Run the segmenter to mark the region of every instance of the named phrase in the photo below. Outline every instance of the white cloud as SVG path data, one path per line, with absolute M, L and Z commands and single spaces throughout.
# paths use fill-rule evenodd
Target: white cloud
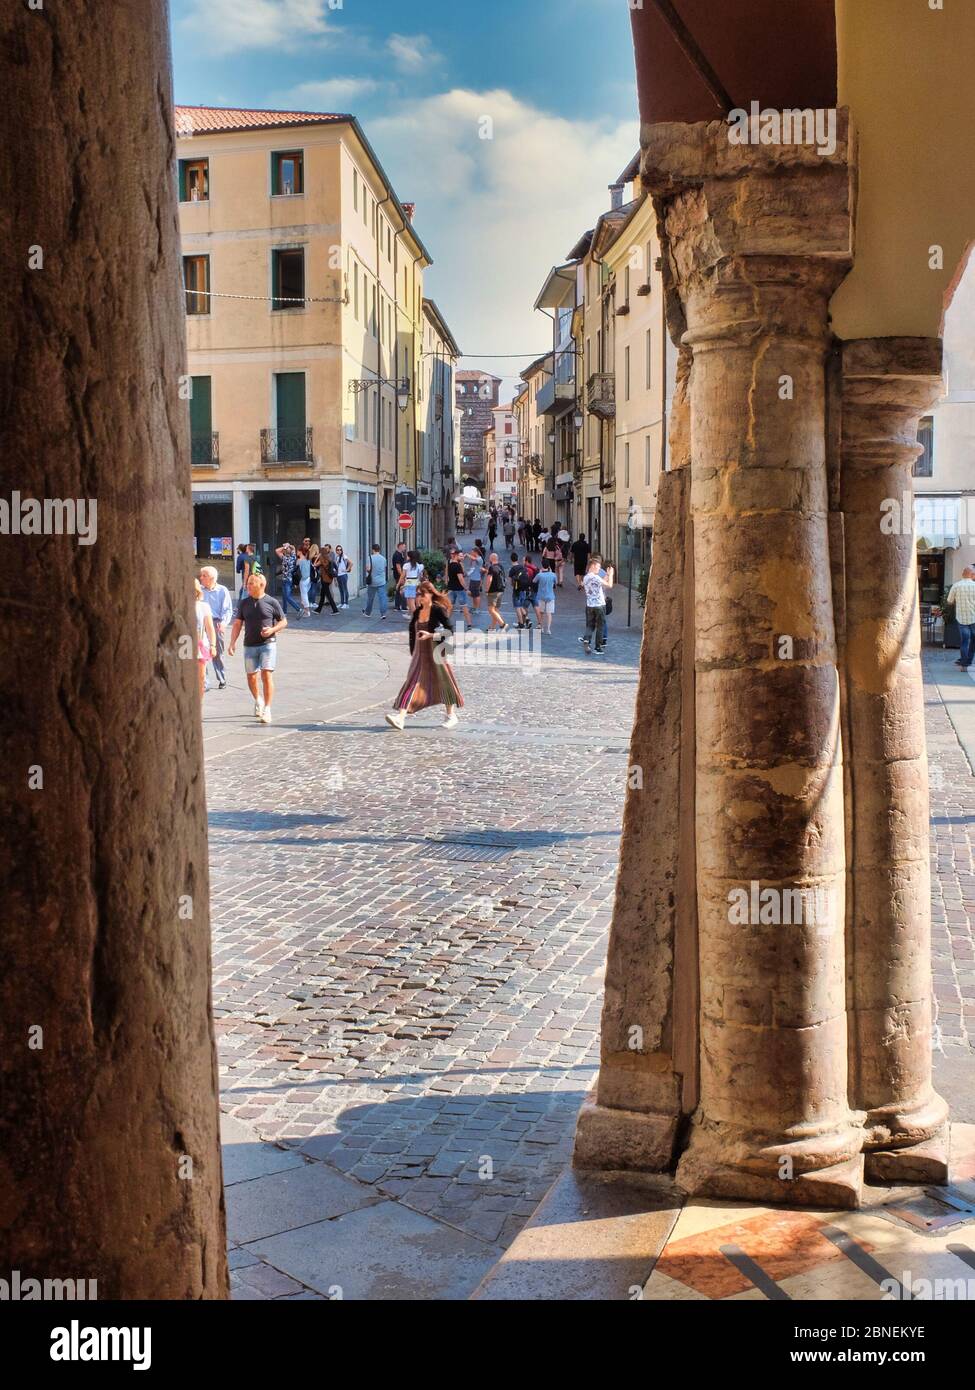
M 425 35 L 403 35 L 393 33 L 387 41 L 387 48 L 399 69 L 405 72 L 414 73 L 438 61 L 440 56 L 435 49 L 429 37 Z
M 638 148 L 638 120 L 565 119 L 533 108 L 506 90 L 483 92 L 455 90 L 404 105 L 368 125 L 367 133 L 393 179 L 400 199 L 417 201 L 416 227 L 436 261 L 426 277 L 427 292 L 437 301 L 465 353 L 525 353 L 523 360 L 484 359 L 481 364 L 507 379 L 516 376 L 534 350 L 545 350 L 551 343 L 550 320 L 531 308 L 546 276 L 609 205 L 608 187 Z M 492 119 L 493 139 L 478 138 L 484 116 Z
M 268 48 L 294 50 L 326 35 L 328 0 L 194 0 L 192 11 L 180 22 L 180 28 L 204 40 L 213 55 L 224 55 L 239 51 Z
M 291 89 L 283 100 L 287 109 L 303 110 L 348 111 L 357 101 L 376 92 L 381 84 L 374 79 L 359 77 L 347 77 L 302 83 Z

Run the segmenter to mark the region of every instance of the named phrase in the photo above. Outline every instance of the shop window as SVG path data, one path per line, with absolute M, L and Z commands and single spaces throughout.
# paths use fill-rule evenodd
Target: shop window
M 205 315 L 210 313 L 210 257 L 205 255 L 183 256 L 183 273 L 187 315 Z
M 272 154 L 272 194 L 276 196 L 296 196 L 303 193 L 303 153 L 294 151 L 276 152 Z
M 209 196 L 208 175 L 208 159 L 179 160 L 179 194 L 180 202 L 197 202 L 208 201 Z
M 277 311 L 303 308 L 305 301 L 304 249 L 298 249 L 276 250 L 272 252 L 272 273 L 273 291 L 272 310 Z

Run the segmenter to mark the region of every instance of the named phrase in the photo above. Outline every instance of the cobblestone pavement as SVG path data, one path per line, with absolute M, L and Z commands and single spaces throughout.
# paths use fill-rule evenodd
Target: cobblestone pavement
M 301 717 L 252 734 L 238 672 L 220 710 L 221 740 L 207 770 L 211 825 L 214 982 L 224 1111 L 265 1139 L 325 1164 L 385 1197 L 495 1247 L 510 1243 L 569 1157 L 576 1113 L 595 1073 L 605 940 L 611 912 L 639 644 L 615 615 L 607 658 L 586 658 L 576 640 L 581 624 L 579 598 L 566 588 L 539 674 L 492 668 L 458 669 L 467 704 L 459 731 L 442 733 L 437 712 L 423 715 L 406 735 L 389 732 L 381 717 L 407 667 L 405 623 L 344 616 L 324 638 L 317 627 L 289 634 L 282 645 L 281 682 L 322 680 L 334 704 L 347 656 L 367 650 L 381 657 L 355 687 L 362 712 L 321 713 L 325 726 Z M 935 686 L 928 701 L 933 782 L 935 969 L 939 1058 L 970 1055 L 975 1019 L 972 775 Z M 238 715 L 245 734 L 228 744 L 225 727 Z

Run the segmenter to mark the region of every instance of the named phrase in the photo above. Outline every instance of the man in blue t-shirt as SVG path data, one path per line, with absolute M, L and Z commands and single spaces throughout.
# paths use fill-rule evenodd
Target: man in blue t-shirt
M 364 612 L 366 616 L 371 616 L 375 600 L 378 594 L 381 620 L 386 620 L 388 609 L 388 566 L 386 557 L 382 553 L 381 546 L 377 543 L 372 546 L 371 555 L 366 565 L 366 580 L 368 588 L 368 598 Z

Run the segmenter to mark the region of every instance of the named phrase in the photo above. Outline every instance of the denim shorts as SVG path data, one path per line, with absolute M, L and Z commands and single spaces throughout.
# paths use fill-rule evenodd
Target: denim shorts
M 271 641 L 259 646 L 245 646 L 244 651 L 245 672 L 249 675 L 264 671 L 272 672 L 276 669 L 277 651 L 277 641 Z

